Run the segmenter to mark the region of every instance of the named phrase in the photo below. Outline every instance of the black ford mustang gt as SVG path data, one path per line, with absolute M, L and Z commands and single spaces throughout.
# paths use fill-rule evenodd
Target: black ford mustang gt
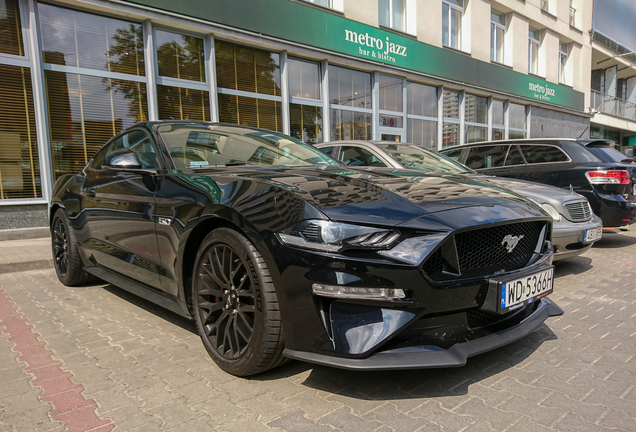
M 351 369 L 370 370 L 462 366 L 468 357 L 507 344 L 531 332 L 547 318 L 563 311 L 544 296 L 553 290 L 553 273 L 550 238 L 550 217 L 513 193 L 462 175 L 435 175 L 412 171 L 384 174 L 382 170 L 358 171 L 342 166 L 313 148 L 278 133 L 241 126 L 182 121 L 139 122 L 107 142 L 79 174 L 59 177 L 49 207 L 55 267 L 60 280 L 68 286 L 85 283 L 95 276 L 144 297 L 182 315 L 193 318 L 207 350 L 219 366 L 231 374 L 246 376 L 270 369 L 290 358 Z

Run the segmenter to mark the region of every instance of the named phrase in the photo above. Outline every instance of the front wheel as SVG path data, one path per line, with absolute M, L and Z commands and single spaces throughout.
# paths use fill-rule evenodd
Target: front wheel
M 217 364 L 228 373 L 239 376 L 249 376 L 276 367 L 284 362 L 281 320 L 276 293 L 266 264 L 256 249 L 247 238 L 232 229 L 219 228 L 207 235 L 198 251 L 192 283 L 192 297 L 196 326 L 206 349 Z
M 68 218 L 64 210 L 58 209 L 54 215 L 51 227 L 52 243 L 52 249 L 54 265 L 58 278 L 64 285 L 69 286 L 81 285 L 96 281 L 95 277 L 85 272 L 84 267 L 77 246 L 73 230 L 69 223 Z

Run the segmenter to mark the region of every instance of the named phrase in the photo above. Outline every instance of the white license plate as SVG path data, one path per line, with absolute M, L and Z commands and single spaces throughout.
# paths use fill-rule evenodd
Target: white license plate
M 500 313 L 504 313 L 530 303 L 539 298 L 551 293 L 553 289 L 553 274 L 554 268 L 550 267 L 542 271 L 513 280 L 502 283 L 501 300 Z
M 600 227 L 595 229 L 585 230 L 584 239 L 584 243 L 588 243 L 594 241 L 595 241 L 601 238 L 603 230 L 602 227 Z

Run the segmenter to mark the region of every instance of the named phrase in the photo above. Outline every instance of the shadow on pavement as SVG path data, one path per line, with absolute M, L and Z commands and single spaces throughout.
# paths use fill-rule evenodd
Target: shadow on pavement
M 594 244 L 593 248 L 609 249 L 614 248 L 619 248 L 629 246 L 636 244 L 636 237 L 631 236 L 619 233 L 605 232 L 600 240 Z
M 108 284 L 102 288 L 114 295 L 128 302 L 165 320 L 193 333 L 198 335 L 194 321 L 188 319 L 153 303 L 114 285 Z
M 518 341 L 490 352 L 469 358 L 465 366 L 458 368 L 382 371 L 371 371 L 365 372 L 344 370 L 297 361 L 293 361 L 277 369 L 252 377 L 251 380 L 264 381 L 289 378 L 311 369 L 308 377 L 301 383 L 305 386 L 344 397 L 365 400 L 393 400 L 419 398 L 448 397 L 466 395 L 470 385 L 494 376 L 522 362 L 535 352 L 544 341 L 558 338 L 547 325 L 543 324 L 534 332 Z
M 564 277 L 570 275 L 574 275 L 578 274 L 583 273 L 593 268 L 592 263 L 592 259 L 584 256 L 578 256 L 555 262 L 555 278 L 560 277 Z

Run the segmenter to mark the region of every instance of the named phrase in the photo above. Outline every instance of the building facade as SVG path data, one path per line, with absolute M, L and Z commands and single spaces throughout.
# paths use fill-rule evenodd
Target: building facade
M 636 20 L 636 2 L 628 0 L 595 0 L 591 37 L 592 56 L 591 69 L 591 89 L 588 110 L 592 115 L 590 136 L 597 138 L 605 138 L 614 140 L 625 154 L 631 157 L 635 156 L 636 142 L 636 33 L 633 28 L 633 24 Z
M 57 176 L 79 171 L 108 138 L 138 121 L 161 119 L 209 120 L 260 127 L 287 133 L 309 143 L 345 139 L 381 139 L 407 141 L 433 149 L 469 142 L 520 137 L 576 137 L 589 135 L 591 79 L 588 67 L 593 53 L 587 29 L 591 26 L 591 0 L 323 0 L 66 0 L 62 1 L 0 0 L 0 205 L 46 204 Z

